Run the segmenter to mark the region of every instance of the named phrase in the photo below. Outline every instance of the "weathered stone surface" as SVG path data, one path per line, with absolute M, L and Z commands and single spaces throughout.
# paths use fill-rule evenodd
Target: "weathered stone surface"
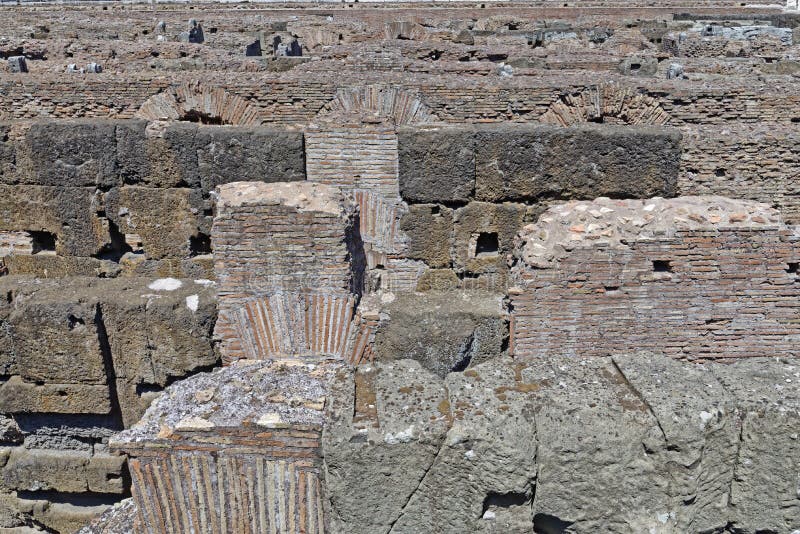
M 217 364 L 219 359 L 211 339 L 216 316 L 216 299 L 213 284 L 206 280 L 173 280 L 179 286 L 169 290 L 162 288 L 171 286 L 152 278 L 122 278 L 118 279 L 72 278 L 69 282 L 10 276 L 0 278 L 0 293 L 9 297 L 0 301 L 0 342 L 0 362 L 4 375 L 15 375 L 0 386 L 1 412 L 107 413 L 111 410 L 109 384 L 124 423 L 131 424 L 139 418 L 151 399 L 151 394 L 177 378 Z
M 56 236 L 55 251 L 59 255 L 80 256 L 91 256 L 98 253 L 105 243 L 109 241 L 108 230 L 96 213 L 103 208 L 94 188 L 87 188 L 30 185 L 22 186 L 0 185 L 0 230 L 47 232 Z
M 513 250 L 514 238 L 519 230 L 528 221 L 533 219 L 534 209 L 523 204 L 509 203 L 498 204 L 482 202 L 471 202 L 467 206 L 455 210 L 454 219 L 455 231 L 454 235 L 453 258 L 454 268 L 459 272 L 477 273 L 490 272 L 503 272 L 507 270 L 508 256 Z
M 536 428 L 532 421 L 533 404 L 528 384 L 519 383 L 518 370 L 508 359 L 497 359 L 478 366 L 464 373 L 452 373 L 445 379 L 451 424 L 435 459 L 392 529 L 397 532 L 531 532 L 531 506 L 537 473 L 536 456 L 537 449 Z M 401 383 L 403 377 L 395 377 Z
M 450 252 L 453 236 L 453 210 L 435 205 L 423 204 L 410 206 L 408 211 L 400 221 L 400 229 L 408 238 L 408 249 L 404 254 L 409 258 L 423 261 L 432 268 L 440 268 L 447 267 L 451 264 Z
M 619 64 L 618 69 L 621 74 L 632 76 L 654 76 L 658 69 L 658 58 L 650 56 L 632 56 L 626 58 Z
M 27 300 L 23 298 L 16 298 L 14 303 L 7 304 L 11 310 L 5 322 L 13 349 L 9 359 L 1 363 L 5 373 L 17 375 L 30 382 L 105 384 L 106 378 L 102 350 L 98 336 L 97 311 L 93 304 L 77 302 L 78 291 L 73 287 L 61 287 L 59 293 L 52 293 L 48 299 Z
M 43 121 L 33 123 L 26 133 L 21 147 L 17 152 L 17 173 L 14 178 L 20 183 L 44 186 L 75 187 L 97 186 L 106 188 L 118 184 L 118 177 L 116 155 L 116 123 L 112 121 Z
M 0 410 L 4 413 L 20 413 L 31 412 L 71 414 L 105 414 L 111 411 L 108 385 L 66 384 L 53 383 L 45 384 L 39 384 L 32 382 L 26 382 L 17 375 L 0 382 Z
M 305 166 L 303 132 L 264 128 L 226 128 L 225 129 L 211 128 L 200 128 L 197 133 L 196 141 L 198 148 L 197 154 L 200 183 L 204 194 L 215 189 L 218 185 L 234 181 L 284 182 L 305 180 Z
M 5 489 L 24 491 L 60 491 L 70 493 L 92 492 L 99 493 L 123 493 L 122 470 L 124 457 L 105 455 L 93 455 L 89 452 L 39 449 L 27 449 L 22 446 L 12 449 L 8 460 L 0 473 L 0 478 Z
M 558 128 L 538 126 L 519 127 L 485 127 L 477 130 L 475 146 L 476 176 L 475 196 L 479 200 L 494 202 L 522 200 L 586 198 L 602 196 L 622 198 L 644 198 L 675 195 L 680 155 L 680 135 L 677 130 L 648 127 L 626 128 L 582 126 L 570 128 Z
M 499 295 L 476 291 L 458 291 L 436 292 L 432 291 L 424 294 L 398 294 L 395 300 L 384 307 L 382 312 L 388 315 L 388 319 L 379 326 L 376 332 L 374 351 L 378 360 L 391 359 L 416 359 L 427 369 L 442 377 L 452 370 L 461 370 L 495 356 L 501 352 L 506 334 L 505 320 Z
M 334 410 L 323 440 L 329 497 L 334 515 L 333 532 L 703 532 L 791 532 L 797 527 L 797 428 L 800 406 L 795 390 L 781 389 L 795 382 L 800 366 L 790 360 L 761 359 L 730 364 L 676 362 L 657 354 L 644 353 L 592 359 L 554 357 L 522 363 L 500 357 L 441 380 L 419 368 L 419 363 L 400 360 L 357 371 L 355 379 L 340 382 L 336 406 L 357 408 Z M 408 429 L 399 441 L 393 432 L 379 438 L 391 425 Z M 447 400 L 439 406 L 447 415 L 440 419 L 431 403 L 444 396 Z M 402 454 L 407 447 L 415 450 L 414 460 Z
M 329 419 L 322 438 L 322 453 L 325 465 L 326 488 L 330 502 L 332 532 L 388 532 L 403 512 L 404 506 L 411 499 L 436 457 L 445 435 L 449 405 L 444 384 L 434 375 L 413 361 L 386 362 L 373 369 L 362 368 L 353 373 L 346 373 L 333 390 Z
M 140 247 L 148 258 L 159 259 L 166 257 L 188 258 L 190 252 L 190 238 L 198 234 L 198 224 L 200 216 L 198 206 L 202 205 L 199 191 L 195 189 L 183 188 L 160 189 L 132 186 L 126 186 L 106 194 L 106 204 L 110 219 L 114 221 L 130 246 L 137 249 Z
M 591 198 L 602 196 L 644 198 L 658 195 L 671 196 L 675 194 L 680 156 L 680 135 L 678 131 L 651 127 L 627 128 L 580 126 L 568 129 L 545 126 L 484 126 L 458 128 L 446 127 L 433 130 L 399 130 L 400 188 L 402 197 L 409 202 L 463 202 L 472 198 L 493 202 L 548 199 Z
M 399 130 L 398 136 L 400 195 L 408 202 L 465 202 L 474 194 L 476 173 L 474 138 L 469 129 L 457 131 L 445 128 L 430 130 Z

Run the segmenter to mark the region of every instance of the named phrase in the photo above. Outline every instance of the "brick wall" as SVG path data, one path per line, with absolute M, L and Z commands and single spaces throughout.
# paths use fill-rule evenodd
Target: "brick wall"
M 209 88 L 220 87 L 233 97 L 239 97 L 259 110 L 260 118 L 264 123 L 303 124 L 312 122 L 320 111 L 336 99 L 338 90 L 374 85 L 404 89 L 418 94 L 421 101 L 440 121 L 452 123 L 477 122 L 535 122 L 564 96 L 590 90 L 597 85 L 597 79 L 587 73 L 536 71 L 535 75 L 506 78 L 467 76 L 455 83 L 452 78 L 426 73 L 349 73 L 336 70 L 299 74 L 253 76 L 246 73 L 206 73 L 201 84 Z M 60 118 L 133 118 L 145 101 L 160 91 L 197 83 L 197 76 L 176 74 L 171 80 L 130 74 L 106 79 L 103 74 L 95 80 L 38 79 L 34 82 L 0 75 L 0 109 L 9 119 Z M 629 77 L 607 74 L 603 80 L 652 97 L 669 118 L 670 124 L 718 124 L 737 121 L 788 124 L 795 115 L 800 96 L 794 86 L 783 77 L 775 77 L 744 86 L 736 80 L 720 79 L 713 85 L 685 80 L 648 80 L 645 84 Z
M 359 245 L 358 230 L 353 228 L 355 207 L 349 203 L 338 189 L 320 184 L 250 184 L 234 183 L 222 187 L 212 236 L 219 293 L 219 318 L 216 328 L 226 362 L 242 358 L 259 359 L 280 356 L 314 356 L 331 353 L 345 359 L 356 301 L 362 289 L 364 265 L 355 247 Z
M 560 205 L 544 213 L 539 223 L 524 229 L 520 239 L 514 276 L 517 286 L 512 292 L 512 324 L 513 352 L 519 359 L 559 354 L 602 356 L 620 352 L 652 349 L 676 358 L 701 359 L 796 355 L 800 331 L 797 319 L 800 284 L 797 267 L 800 254 L 797 237 L 780 222 L 778 214 L 764 205 L 709 197 L 686 197 L 673 200 L 635 201 L 598 201 Z

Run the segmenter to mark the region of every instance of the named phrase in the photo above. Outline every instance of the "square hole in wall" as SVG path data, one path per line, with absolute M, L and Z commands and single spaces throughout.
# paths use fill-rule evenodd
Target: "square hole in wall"
M 800 262 L 789 262 L 787 267 L 786 272 L 792 274 L 798 274 L 798 272 L 800 268 Z
M 670 260 L 653 260 L 652 264 L 654 272 L 672 272 L 672 266 Z
M 474 257 L 478 258 L 483 257 L 497 256 L 499 253 L 499 240 L 497 232 L 482 232 L 474 236 L 475 245 L 474 250 Z
M 56 236 L 54 233 L 43 231 L 27 231 L 32 241 L 32 253 L 37 254 L 41 253 L 46 254 L 55 254 L 56 248 Z

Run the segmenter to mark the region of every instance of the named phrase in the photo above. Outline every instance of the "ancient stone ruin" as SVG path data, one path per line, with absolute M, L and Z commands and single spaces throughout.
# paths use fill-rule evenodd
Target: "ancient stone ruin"
M 800 194 L 800 85 L 800 11 L 795 0 L 459 2 L 49 3 L 0 4 L 0 353 L 0 534 L 345 533 L 637 533 L 800 534 Z

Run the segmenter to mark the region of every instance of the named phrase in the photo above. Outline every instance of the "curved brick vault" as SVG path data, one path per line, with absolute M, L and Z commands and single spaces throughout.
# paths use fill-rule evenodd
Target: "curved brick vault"
M 632 125 L 663 125 L 669 123 L 670 118 L 655 99 L 630 88 L 623 88 L 613 84 L 604 84 L 585 89 L 579 92 L 565 95 L 551 105 L 547 112 L 545 112 L 539 120 L 544 123 L 566 126 L 589 122 Z
M 367 86 L 339 89 L 334 99 L 325 106 L 318 114 L 318 119 L 324 121 L 337 120 L 350 117 L 374 117 L 379 119 L 383 122 L 392 122 L 396 125 L 420 124 L 433 122 L 438 119 L 419 98 L 416 94 L 405 90 L 379 85 L 369 85 Z
M 221 125 L 256 125 L 262 122 L 260 110 L 241 97 L 230 93 L 219 87 L 205 85 L 195 82 L 172 87 L 168 90 L 150 97 L 140 108 L 136 113 L 137 117 L 149 120 L 182 120 Z

